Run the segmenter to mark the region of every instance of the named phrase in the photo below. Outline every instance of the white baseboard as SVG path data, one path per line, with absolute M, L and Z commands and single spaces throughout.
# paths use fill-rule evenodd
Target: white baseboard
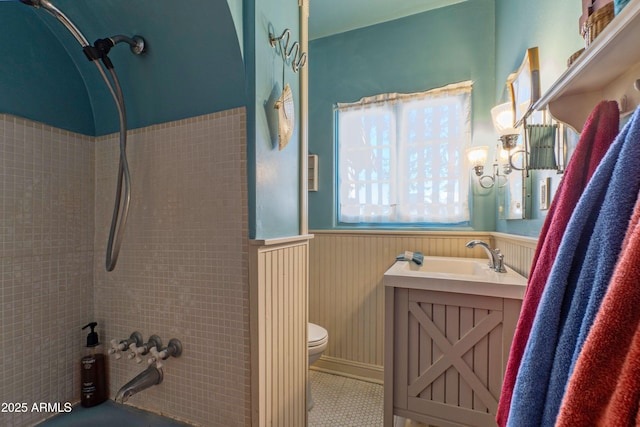
M 309 368 L 319 371 L 342 376 L 379 384 L 383 384 L 383 366 L 374 365 L 326 356 L 323 356 Z

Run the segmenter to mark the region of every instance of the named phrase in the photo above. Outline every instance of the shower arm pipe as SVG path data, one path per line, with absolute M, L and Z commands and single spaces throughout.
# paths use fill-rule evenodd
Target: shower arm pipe
M 131 50 L 134 54 L 138 55 L 144 52 L 145 46 L 144 39 L 139 36 L 129 37 L 125 35 L 115 35 L 109 38 L 113 43 L 115 45 L 123 42 L 129 45 Z

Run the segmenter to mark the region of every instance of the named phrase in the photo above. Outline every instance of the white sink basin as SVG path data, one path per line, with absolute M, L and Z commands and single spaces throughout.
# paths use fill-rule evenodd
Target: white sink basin
M 528 280 L 508 267 L 506 273 L 499 273 L 492 270 L 488 265 L 488 259 L 481 258 L 434 257 L 428 256 L 420 266 L 408 261 L 398 261 L 384 273 L 384 286 L 399 287 L 492 296 L 508 298 L 523 299 Z

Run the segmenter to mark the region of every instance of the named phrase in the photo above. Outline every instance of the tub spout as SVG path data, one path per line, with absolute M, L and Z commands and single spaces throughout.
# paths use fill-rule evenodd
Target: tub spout
M 152 365 L 132 379 L 119 390 L 115 398 L 116 402 L 124 403 L 132 396 L 150 387 L 161 383 L 163 379 L 163 371 L 154 365 Z

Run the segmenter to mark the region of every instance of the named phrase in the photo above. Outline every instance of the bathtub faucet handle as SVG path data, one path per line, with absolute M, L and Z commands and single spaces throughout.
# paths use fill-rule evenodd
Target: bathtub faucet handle
M 123 343 L 119 343 L 117 339 L 113 339 L 109 342 L 111 343 L 111 347 L 108 351 L 108 354 L 113 355 L 114 355 L 115 359 L 120 359 L 122 356 L 121 352 L 124 348 L 124 346 L 120 345 Z
M 162 341 L 160 337 L 156 335 L 151 335 L 147 343 L 130 346 L 131 351 L 134 355 L 133 357 L 137 363 L 141 363 L 143 359 L 142 360 L 142 356 L 149 354 L 153 349 L 158 349 L 162 347 Z
M 149 365 L 155 363 L 158 369 L 162 367 L 163 365 L 162 361 L 166 360 L 170 357 L 179 357 L 182 352 L 182 345 L 180 341 L 176 338 L 172 338 L 169 342 L 168 346 L 164 349 L 160 350 L 159 348 L 152 348 L 151 351 L 152 356 L 148 360 Z
M 152 366 L 155 362 L 156 367 L 159 369 L 163 366 L 162 359 L 163 361 L 166 355 L 166 350 L 158 351 L 159 350 L 155 347 L 151 349 L 152 358 L 151 356 L 148 360 L 148 364 Z
M 107 353 L 114 355 L 116 359 L 120 359 L 122 356 L 121 352 L 131 347 L 132 344 L 138 345 L 142 345 L 142 336 L 140 332 L 136 331 L 131 333 L 129 338 L 119 341 L 119 342 L 115 339 L 111 339 L 111 347 Z M 131 358 L 131 355 L 128 356 Z
M 142 357 L 140 355 L 141 352 L 144 351 L 144 346 L 142 346 L 138 347 L 135 343 L 133 343 L 129 345 L 130 352 L 128 355 L 129 360 L 133 359 L 137 362 L 135 363 L 139 363 L 142 361 Z

